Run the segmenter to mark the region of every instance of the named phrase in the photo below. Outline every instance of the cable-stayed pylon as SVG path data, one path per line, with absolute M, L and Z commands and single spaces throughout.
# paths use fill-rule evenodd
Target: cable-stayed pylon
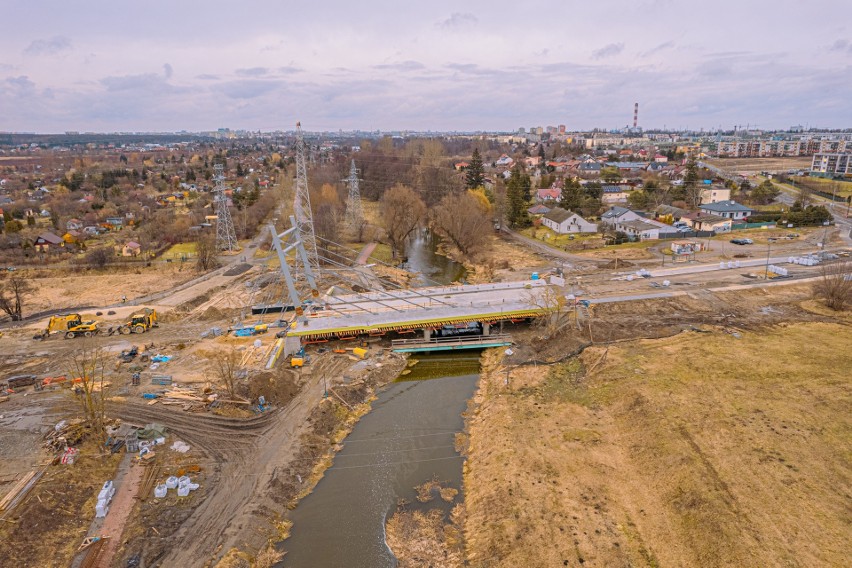
M 319 262 L 310 199 L 305 154 L 305 145 L 302 133 L 300 122 L 297 122 L 296 145 L 296 172 L 294 206 L 294 216 L 298 235 L 306 253 L 308 262 L 316 275 L 319 270 Z
M 349 186 L 349 191 L 346 206 L 346 217 L 345 219 L 347 228 L 356 239 L 360 239 L 363 226 L 364 226 L 364 218 L 359 186 L 359 181 L 355 164 L 354 159 L 351 162 L 350 174 L 346 181 Z
M 217 250 L 234 252 L 238 247 L 235 230 L 228 206 L 225 191 L 224 181 L 223 164 L 219 163 L 214 165 L 215 177 L 214 200 L 216 204 L 217 222 L 216 244 Z

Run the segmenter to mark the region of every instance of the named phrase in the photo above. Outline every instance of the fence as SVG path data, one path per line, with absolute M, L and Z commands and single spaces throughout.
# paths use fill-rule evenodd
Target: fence
M 764 227 L 769 228 L 777 228 L 777 222 L 759 222 L 751 223 L 745 222 L 747 223 L 736 223 L 732 224 L 732 230 L 745 229 L 760 228 Z

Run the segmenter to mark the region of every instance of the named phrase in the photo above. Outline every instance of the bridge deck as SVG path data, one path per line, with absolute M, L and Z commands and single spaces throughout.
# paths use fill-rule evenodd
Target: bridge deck
M 374 333 L 398 330 L 413 330 L 472 321 L 493 322 L 539 316 L 546 311 L 542 298 L 547 288 L 547 283 L 541 280 L 519 282 L 423 288 L 402 291 L 353 294 L 326 298 L 325 303 L 328 308 L 309 313 L 307 321 L 295 323 L 288 332 L 288 336 L 316 338 Z

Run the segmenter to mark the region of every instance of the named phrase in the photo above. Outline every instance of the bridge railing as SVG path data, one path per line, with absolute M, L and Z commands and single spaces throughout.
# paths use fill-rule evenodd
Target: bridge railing
M 495 342 L 510 342 L 512 337 L 508 334 L 492 334 L 490 335 L 460 336 L 452 337 L 444 337 L 425 339 L 421 338 L 411 339 L 396 339 L 391 342 L 392 348 L 399 347 L 428 344 L 431 345 L 454 344 L 476 343 Z

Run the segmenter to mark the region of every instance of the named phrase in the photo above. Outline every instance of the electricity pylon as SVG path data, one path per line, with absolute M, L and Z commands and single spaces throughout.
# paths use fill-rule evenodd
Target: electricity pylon
M 346 181 L 349 186 L 349 191 L 346 206 L 346 225 L 348 229 L 355 238 L 360 238 L 361 229 L 363 226 L 364 219 L 356 167 L 355 168 L 354 158 L 351 162 L 350 175 Z
M 238 245 L 236 237 L 235 230 L 227 203 L 227 197 L 225 193 L 223 166 L 222 164 L 214 164 L 215 177 L 214 200 L 216 204 L 217 222 L 216 244 L 217 250 L 233 252 L 238 249 Z
M 319 270 L 319 262 L 310 199 L 306 168 L 305 151 L 305 145 L 302 133 L 300 122 L 297 122 L 296 147 L 296 173 L 294 207 L 294 214 L 298 235 L 307 256 L 307 260 L 312 271 L 317 274 Z

